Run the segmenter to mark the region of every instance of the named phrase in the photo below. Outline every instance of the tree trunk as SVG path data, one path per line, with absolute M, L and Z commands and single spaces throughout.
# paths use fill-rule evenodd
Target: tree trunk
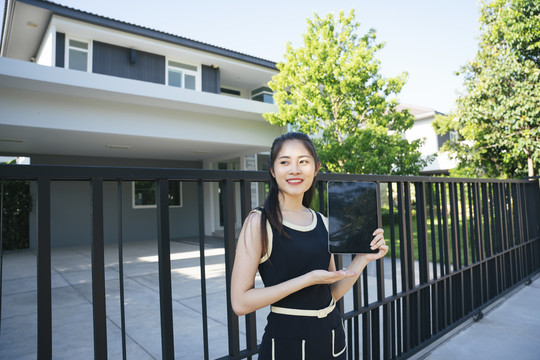
M 529 149 L 524 148 L 523 150 L 526 155 L 527 155 L 528 173 L 528 177 L 534 177 L 534 171 L 532 155 L 532 151 L 527 150 Z

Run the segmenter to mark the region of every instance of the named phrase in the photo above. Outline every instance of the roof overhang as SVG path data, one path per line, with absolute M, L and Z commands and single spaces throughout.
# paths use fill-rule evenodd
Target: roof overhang
M 94 124 L 89 121 L 79 121 L 80 127 L 67 128 L 68 120 L 59 125 L 51 124 L 51 118 L 41 123 L 40 114 L 25 115 L 24 103 L 10 113 L 16 116 L 4 116 L 0 121 L 0 138 L 7 141 L 0 141 L 0 155 L 56 154 L 63 155 L 120 157 L 201 161 L 214 161 L 267 150 L 273 139 L 281 133 L 281 129 L 270 125 L 262 117 L 263 113 L 277 111 L 276 105 L 238 98 L 233 98 L 221 95 L 180 89 L 146 82 L 46 66 L 0 57 L 0 89 L 5 101 L 10 96 L 21 101 L 28 98 L 28 107 L 34 106 L 37 112 L 41 106 L 60 107 L 73 106 L 73 109 L 58 109 L 59 114 L 70 112 L 75 120 L 81 111 L 89 111 L 93 108 L 110 107 L 116 112 L 136 114 L 134 109 L 139 109 L 149 115 L 138 124 L 134 121 L 135 130 L 121 126 L 107 123 Z M 41 105 L 34 103 L 43 98 Z M 199 119 L 208 123 L 199 124 Z M 156 119 L 149 119 L 154 114 Z
M 2 31 L 2 40 L 0 48 L 0 56 L 26 61 L 30 61 L 36 58 L 43 38 L 48 28 L 52 25 L 60 32 L 67 32 L 73 36 L 81 35 L 89 40 L 95 40 L 126 47 L 152 52 L 159 55 L 172 56 L 188 61 L 219 67 L 221 71 L 221 83 L 226 86 L 239 88 L 254 89 L 266 84 L 278 71 L 274 62 L 178 36 L 88 13 L 46 1 L 32 0 L 7 1 L 5 10 L 6 14 Z

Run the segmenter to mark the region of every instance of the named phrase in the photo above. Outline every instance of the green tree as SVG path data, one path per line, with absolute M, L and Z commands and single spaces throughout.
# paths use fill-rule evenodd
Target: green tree
M 455 111 L 446 116 L 438 117 L 434 123 L 435 130 L 440 134 L 455 130 L 458 134 L 455 140 L 446 142 L 442 150 L 447 150 L 461 162 L 453 175 L 499 177 L 511 177 L 534 176 L 534 168 L 540 166 L 540 86 L 540 3 L 536 0 L 494 0 L 482 2 L 480 21 L 482 31 L 479 40 L 479 48 L 476 58 L 462 68 L 458 74 L 464 74 L 464 92 L 458 98 Z
M 379 73 L 380 65 L 374 54 L 384 46 L 376 43 L 375 31 L 371 28 L 366 35 L 360 37 L 356 34 L 360 24 L 355 21 L 354 9 L 346 15 L 342 10 L 336 17 L 330 13 L 324 19 L 315 14 L 313 20 L 309 19 L 303 47 L 293 48 L 289 42 L 286 48 L 285 61 L 277 64 L 280 73 L 274 76 L 269 85 L 274 92 L 274 99 L 279 111 L 262 115 L 271 123 L 282 126 L 290 125 L 294 130 L 312 134 L 322 162 L 327 171 L 366 174 L 416 174 L 426 163 L 418 150 L 423 140 L 408 142 L 402 135 L 404 131 L 412 127 L 415 118 L 407 111 L 396 111 L 398 101 L 396 95 L 400 92 L 407 78 L 406 72 L 395 78 L 384 79 Z

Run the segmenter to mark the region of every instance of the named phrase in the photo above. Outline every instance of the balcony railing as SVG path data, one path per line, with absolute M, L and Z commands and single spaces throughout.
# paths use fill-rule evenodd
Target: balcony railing
M 345 321 L 348 340 L 347 359 L 380 359 L 407 358 L 471 317 L 481 314 L 482 309 L 527 280 L 540 269 L 540 193 L 538 180 L 502 180 L 327 174 L 318 174 L 316 209 L 325 214 L 325 183 L 330 180 L 375 181 L 379 188 L 381 213 L 378 217 L 391 250 L 386 258 L 370 264 L 348 295 L 338 303 Z M 235 210 L 240 208 L 242 220 L 256 204 L 251 203 L 251 183 L 267 182 L 267 174 L 263 172 L 133 168 L 39 166 L 18 166 L 6 165 L 0 167 L 1 183 L 14 179 L 31 181 L 37 189 L 35 204 L 37 211 L 37 359 L 53 358 L 52 290 L 51 277 L 51 185 L 68 181 L 86 182 L 91 190 L 91 278 L 93 321 L 93 354 L 95 359 L 108 359 L 107 313 L 106 299 L 109 295 L 105 280 L 104 203 L 104 183 L 116 183 L 118 204 L 122 204 L 122 189 L 125 181 L 156 180 L 157 263 L 159 276 L 160 356 L 164 359 L 173 359 L 178 352 L 175 332 L 172 285 L 170 218 L 168 202 L 168 181 L 175 180 L 196 183 L 198 202 L 192 206 L 198 212 L 200 292 L 201 309 L 200 358 L 210 359 L 210 335 L 212 331 L 208 324 L 208 290 L 205 249 L 205 183 L 219 183 L 222 195 L 224 270 L 227 331 L 227 345 L 217 357 L 221 359 L 237 359 L 250 358 L 258 353 L 258 338 L 256 313 L 245 316 L 245 330 L 230 307 L 230 279 L 236 245 Z M 126 325 L 123 250 L 127 243 L 122 230 L 122 206 L 117 206 L 118 278 L 122 356 L 126 358 Z M 350 262 L 350 256 L 336 256 L 337 269 Z M 4 328 L 0 336 L 7 336 Z

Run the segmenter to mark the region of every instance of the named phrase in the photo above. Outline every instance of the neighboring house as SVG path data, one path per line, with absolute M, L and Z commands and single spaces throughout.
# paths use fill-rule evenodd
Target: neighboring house
M 26 156 L 34 164 L 118 166 L 217 169 L 260 170 L 267 160 L 263 152 L 268 150 L 273 140 L 286 130 L 269 124 L 261 114 L 277 110 L 266 84 L 277 71 L 276 63 L 233 51 L 44 1 L 34 0 L 6 0 L 2 31 L 0 59 L 0 156 Z M 85 216 L 89 202 L 89 188 L 75 181 L 53 185 L 53 202 L 51 232 L 54 246 L 89 244 L 91 235 L 79 230 L 88 228 L 90 220 Z M 155 202 L 145 182 L 136 182 L 124 187 L 126 238 L 133 240 L 148 240 L 156 237 Z M 171 237 L 197 236 L 196 183 L 176 184 L 175 205 L 171 207 L 171 215 L 177 219 L 171 229 Z M 206 234 L 221 230 L 217 184 L 205 184 Z M 105 186 L 106 196 L 114 198 L 115 186 Z M 114 236 L 114 229 L 105 229 L 106 241 Z M 138 223 L 137 231 L 129 231 L 131 222 Z M 31 234 L 31 246 L 35 247 L 35 234 Z
M 456 161 L 448 157 L 448 154 L 438 152 L 443 145 L 454 134 L 450 133 L 443 135 L 436 134 L 432 124 L 436 115 L 444 115 L 434 109 L 412 105 L 406 105 L 402 104 L 396 108 L 399 110 L 407 109 L 414 117 L 414 123 L 413 127 L 405 132 L 405 138 L 410 141 L 421 138 L 425 138 L 424 143 L 420 150 L 424 159 L 431 155 L 435 156 L 433 161 L 420 171 L 420 175 L 447 175 L 451 169 L 457 166 Z

